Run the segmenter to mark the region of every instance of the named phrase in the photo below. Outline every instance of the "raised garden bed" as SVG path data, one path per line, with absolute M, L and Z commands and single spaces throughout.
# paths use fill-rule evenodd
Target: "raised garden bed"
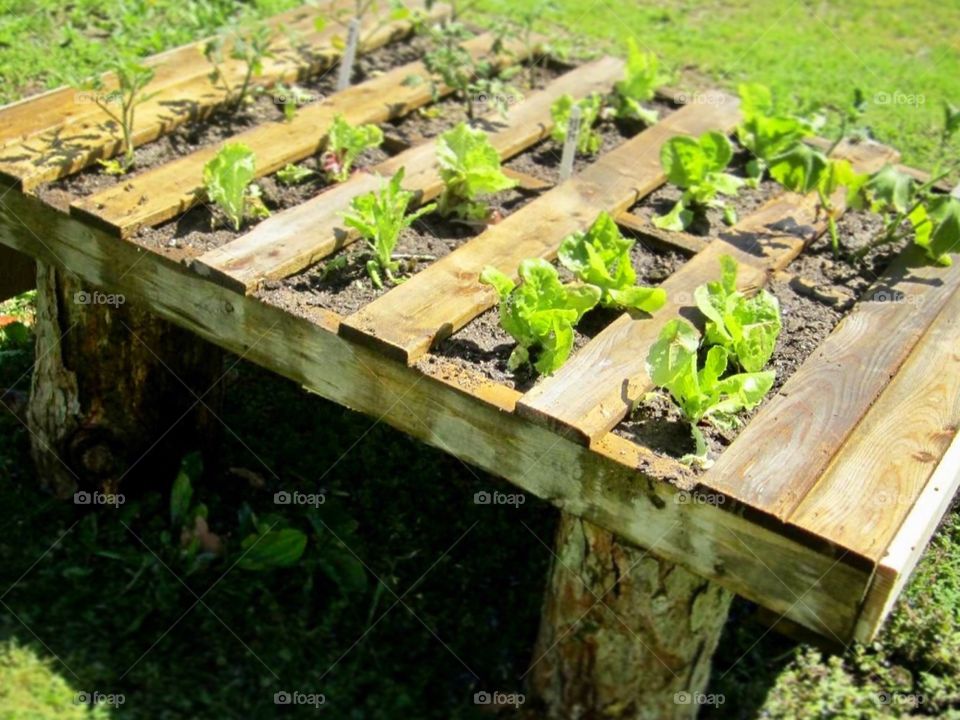
M 657 124 L 603 120 L 597 155 L 577 157 L 572 178 L 559 182 L 560 144 L 550 138 L 557 99 L 610 93 L 624 72 L 623 61 L 606 57 L 578 67 L 552 66 L 522 100 L 476 121 L 516 187 L 492 194 L 487 218 L 466 221 L 429 212 L 399 236 L 400 281 L 376 288 L 365 270 L 369 252 L 342 219 L 356 197 L 377 190 L 402 167 L 414 207 L 443 194 L 436 140 L 464 120 L 462 107 L 407 77 L 426 74 L 418 45 L 388 45 L 411 25 L 396 19 L 377 29 L 351 88 L 337 92 L 315 74 L 332 63 L 335 51 L 278 60 L 266 70 L 263 85 L 301 75 L 302 87 L 329 95 L 284 121 L 264 96 L 235 118 L 220 116 L 200 65 L 187 64 L 182 80 L 158 59 L 163 94 L 190 93 L 197 106 L 188 119 L 164 123 L 159 106 L 147 105 L 136 133 L 136 170 L 115 181 L 92 167 L 95 160 L 119 153 L 116 133 L 88 107 L 78 108 L 62 93 L 30 129 L 28 161 L 24 133 L 0 135 L 0 174 L 12 188 L 0 201 L 0 241 L 49 264 L 67 268 L 89 284 L 129 295 L 155 314 L 350 407 L 375 415 L 590 521 L 825 635 L 847 640 L 872 638 L 956 486 L 955 458 L 960 409 L 942 399 L 960 389 L 957 353 L 960 269 L 925 265 L 916 248 L 888 245 L 854 267 L 835 259 L 825 235 L 829 224 L 816 196 L 790 194 L 767 179 L 732 200 L 735 219 L 711 208 L 682 232 L 670 233 L 651 224 L 683 195 L 667 183 L 659 152 L 674 137 L 733 132 L 741 119 L 736 99 L 723 93 L 703 94 L 712 101 L 678 107 L 665 90 L 652 106 L 660 114 Z M 772 391 L 730 431 L 707 430 L 713 467 L 695 469 L 680 461 L 691 450 L 689 430 L 672 405 L 647 396 L 654 388 L 644 361 L 668 320 L 693 317 L 696 287 L 716 279 L 725 254 L 740 262 L 742 289 L 768 288 L 780 302 L 784 326 L 770 362 L 777 375 Z M 507 368 L 514 343 L 497 322 L 497 296 L 479 277 L 488 265 L 515 278 L 519 264 L 530 257 L 554 262 L 563 239 L 590 226 L 603 210 L 636 240 L 629 257 L 640 283 L 665 290 L 667 303 L 652 313 L 597 310 L 576 327 L 571 358 L 551 376 Z M 227 139 L 246 143 L 257 156 L 256 174 L 272 216 L 224 230 L 203 194 L 203 170 Z M 338 114 L 354 125 L 377 124 L 390 141 L 358 157 L 352 173 L 337 184 L 322 178 L 324 138 Z M 873 143 L 842 142 L 836 154 L 868 174 L 898 160 L 895 150 Z M 871 214 L 845 210 L 842 197 L 834 201 L 839 233 L 853 251 L 880 231 Z M 496 56 L 494 37 L 482 34 L 464 44 L 470 54 L 504 64 L 522 62 L 530 48 Z M 275 173 L 288 164 L 301 164 L 316 175 L 300 185 L 280 186 Z M 23 130 L 30 101 L 0 111 Z M 900 501 L 878 508 L 868 500 L 879 491 L 895 493 Z M 746 177 L 748 157 L 740 150 L 730 166 L 735 177 Z M 77 146 L 66 155 L 51 142 L 67 134 Z M 687 502 L 693 489 L 710 502 Z

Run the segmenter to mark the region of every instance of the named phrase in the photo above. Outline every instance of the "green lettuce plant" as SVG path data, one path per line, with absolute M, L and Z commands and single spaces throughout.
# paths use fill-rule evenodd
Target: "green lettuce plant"
M 334 182 L 343 182 L 348 178 L 354 162 L 364 151 L 378 147 L 383 143 L 384 135 L 380 128 L 372 124 L 353 126 L 348 123 L 340 113 L 335 118 L 327 137 L 326 150 L 321 158 L 322 165 L 330 180 Z
M 551 114 L 554 125 L 550 136 L 559 144 L 565 143 L 567 138 L 570 117 L 574 107 L 579 107 L 581 114 L 580 133 L 577 140 L 577 152 L 582 155 L 593 155 L 599 151 L 602 143 L 602 136 L 594 129 L 603 109 L 603 98 L 599 93 L 594 93 L 575 102 L 571 95 L 566 94 L 557 99 L 551 107 Z
M 399 269 L 399 263 L 392 258 L 401 232 L 412 225 L 417 219 L 435 209 L 435 203 L 425 206 L 411 213 L 407 212 L 409 205 L 415 198 L 415 193 L 401 189 L 405 171 L 402 167 L 378 192 L 371 192 L 353 198 L 350 211 L 344 214 L 344 223 L 358 232 L 366 241 L 372 253 L 372 258 L 366 263 L 366 270 L 376 288 L 383 288 L 383 277 L 395 283 L 394 273 Z
M 813 134 L 814 128 L 813 123 L 794 115 L 777 112 L 772 92 L 767 86 L 755 83 L 740 85 L 741 113 L 743 120 L 737 130 L 737 137 L 740 144 L 754 156 L 747 164 L 747 174 L 752 184 L 758 183 L 773 159 L 793 146 L 804 138 Z
M 513 370 L 530 363 L 540 374 L 551 374 L 562 366 L 572 351 L 574 339 L 573 329 L 586 312 L 595 307 L 600 300 L 601 290 L 591 285 L 575 286 L 565 285 L 560 281 L 556 268 L 544 259 L 526 259 L 519 266 L 520 286 L 499 270 L 489 266 L 481 273 L 480 281 L 495 288 L 500 298 L 499 311 L 501 326 L 518 342 L 508 361 L 508 369 Z
M 226 216 L 235 230 L 239 231 L 245 216 L 251 213 L 260 217 L 267 216 L 269 212 L 259 199 L 259 193 L 251 183 L 255 177 L 255 155 L 247 146 L 240 143 L 226 144 L 203 168 L 203 183 L 207 199 L 218 207 Z
M 630 251 L 634 244 L 633 239 L 623 237 L 616 223 L 608 213 L 602 212 L 588 230 L 572 234 L 565 238 L 559 250 L 559 261 L 582 282 L 595 286 L 601 291 L 600 304 L 605 307 L 623 309 L 629 308 L 651 313 L 661 308 L 667 302 L 664 289 L 636 286 L 637 277 L 630 256 Z
M 627 41 L 628 51 L 625 78 L 615 85 L 616 116 L 621 119 L 639 120 L 647 125 L 654 125 L 658 119 L 658 113 L 644 105 L 655 97 L 657 88 L 666 83 L 669 79 L 660 73 L 658 57 L 653 53 L 641 51 L 633 37 L 629 37 Z
M 480 200 L 481 196 L 516 187 L 517 183 L 504 175 L 501 168 L 499 155 L 483 131 L 471 128 L 463 122 L 439 137 L 437 143 L 437 159 L 444 188 L 438 202 L 438 211 L 445 216 L 453 215 L 468 220 L 487 220 L 490 214 L 488 206 Z

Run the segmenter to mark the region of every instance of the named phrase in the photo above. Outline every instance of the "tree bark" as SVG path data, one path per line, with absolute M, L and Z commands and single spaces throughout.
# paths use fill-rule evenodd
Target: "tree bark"
M 215 438 L 222 392 L 223 351 L 129 303 L 122 297 L 85 287 L 75 275 L 38 262 L 37 274 L 36 355 L 28 417 L 33 455 L 41 485 L 63 498 L 80 489 L 116 493 L 122 482 L 124 492 L 159 481 L 170 481 L 184 453 L 202 447 Z
M 571 515 L 563 514 L 557 533 L 556 554 L 549 579 L 534 663 L 530 675 L 531 691 L 552 720 L 664 720 L 695 717 L 708 682 L 711 662 L 733 596 L 723 588 L 638 548 L 620 543 L 612 534 Z

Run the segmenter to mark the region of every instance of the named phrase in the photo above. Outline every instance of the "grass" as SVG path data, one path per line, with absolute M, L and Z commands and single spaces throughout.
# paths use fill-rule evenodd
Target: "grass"
M 549 555 L 531 533 L 549 544 L 556 514 L 532 498 L 520 509 L 474 505 L 477 490 L 509 487 L 370 420 L 311 396 L 289 383 L 242 363 L 230 376 L 222 453 L 194 483 L 194 503 L 206 505 L 209 528 L 222 545 L 222 552 L 198 552 L 171 517 L 168 491 L 149 492 L 114 510 L 90 513 L 37 491 L 26 431 L 13 414 L 0 415 L 0 718 L 272 718 L 277 691 L 323 692 L 326 712 L 342 718 L 485 718 L 470 701 L 476 689 L 515 691 L 528 664 Z M 901 148 L 908 162 L 929 167 L 941 99 L 960 101 L 960 56 L 956 38 L 960 9 L 945 3 L 848 2 L 841 4 L 754 0 L 644 4 L 559 1 L 554 19 L 617 48 L 626 29 L 659 54 L 687 87 L 761 80 L 805 104 L 846 102 L 856 86 L 876 100 L 886 94 L 923 95 L 923 104 L 872 105 L 866 117 L 876 136 Z M 728 718 L 886 718 L 906 715 L 960 718 L 960 519 L 951 513 L 921 564 L 881 639 L 834 656 L 766 631 L 747 602 L 737 601 L 716 659 L 711 692 L 724 694 L 727 703 L 705 715 Z M 5 101 L 104 68 L 103 38 L 119 51 L 149 53 L 207 34 L 226 20 L 237 4 L 219 0 L 79 0 L 70 4 L 0 0 L 0 100 Z M 256 571 L 232 567 L 254 518 L 302 530 L 309 538 L 305 556 L 295 567 Z M 32 356 L 29 296 L 0 307 L 28 322 L 0 330 L 0 387 L 27 392 Z M 315 510 L 276 506 L 272 494 L 279 490 L 322 491 L 328 501 Z M 89 708 L 74 701 L 80 692 L 123 695 L 122 706 Z M 296 3 L 275 0 L 246 4 L 251 10 L 272 14 Z M 315 709 L 299 706 L 289 714 L 316 717 Z

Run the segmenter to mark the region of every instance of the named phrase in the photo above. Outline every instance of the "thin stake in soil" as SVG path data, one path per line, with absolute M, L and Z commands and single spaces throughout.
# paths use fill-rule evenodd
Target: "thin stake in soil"
M 360 23 L 359 19 L 355 18 L 350 21 L 349 26 L 347 43 L 340 66 L 336 87 L 337 91 L 342 91 L 348 88 L 351 84 L 359 37 Z
M 560 181 L 564 181 L 570 178 L 573 173 L 573 167 L 581 129 L 581 109 L 579 105 L 574 105 L 571 110 L 568 124 L 566 140 L 563 148 L 559 174 Z

